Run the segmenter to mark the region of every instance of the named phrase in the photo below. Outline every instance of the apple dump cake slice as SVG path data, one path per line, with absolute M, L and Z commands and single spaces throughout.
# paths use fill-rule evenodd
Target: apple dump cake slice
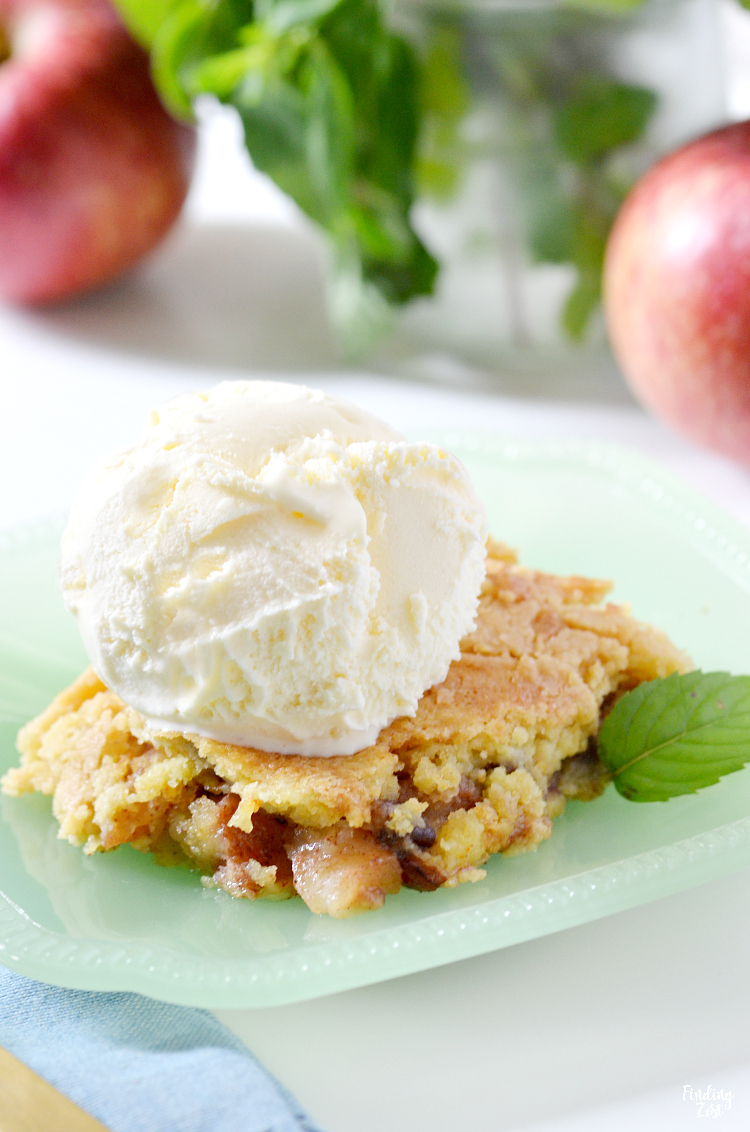
M 610 585 L 579 577 L 557 577 L 519 566 L 510 550 L 491 542 L 475 630 L 461 642 L 461 658 L 453 663 L 444 682 L 425 692 L 414 718 L 400 717 L 381 732 L 376 743 L 354 755 L 322 758 L 271 754 L 202 738 L 150 731 L 143 718 L 87 671 L 18 735 L 22 764 L 4 777 L 3 791 L 15 795 L 36 790 L 51 795 L 61 835 L 90 853 L 128 843 L 161 856 L 177 847 L 204 875 L 204 881 L 236 896 L 282 898 L 299 894 L 313 912 L 341 916 L 379 906 L 403 885 L 424 891 L 480 878 L 489 856 L 530 851 L 551 833 L 551 820 L 563 811 L 567 797 L 590 799 L 602 792 L 607 780 L 596 754 L 596 737 L 603 715 L 619 695 L 644 681 L 689 669 L 689 661 L 660 631 L 636 621 L 620 606 L 602 603 Z

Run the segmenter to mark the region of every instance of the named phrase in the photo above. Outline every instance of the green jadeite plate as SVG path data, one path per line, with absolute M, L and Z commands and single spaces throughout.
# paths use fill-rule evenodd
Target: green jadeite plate
M 263 1006 L 293 1002 L 410 973 L 547 934 L 695 885 L 750 864 L 750 769 L 698 794 L 649 805 L 627 803 L 611 788 L 593 803 L 571 803 L 549 839 L 530 855 L 490 861 L 485 881 L 430 893 L 403 890 L 380 910 L 341 922 L 312 915 L 301 901 L 254 903 L 202 888 L 197 874 L 177 868 L 165 869 L 129 847 L 89 857 L 59 838 L 48 797 L 0 798 L 0 962 L 27 975 L 70 987 L 137 991 L 175 1002 L 216 1008 Z M 629 602 L 636 616 L 660 625 L 706 669 L 750 672 L 750 533 L 698 496 L 631 452 L 589 443 L 519 443 L 463 434 L 438 438 L 463 458 L 488 509 L 492 533 L 522 550 L 523 562 L 552 571 L 614 578 L 616 599 Z M 15 731 L 87 664 L 75 625 L 63 609 L 56 582 L 60 523 L 13 531 L 0 540 L 0 767 L 13 765 Z

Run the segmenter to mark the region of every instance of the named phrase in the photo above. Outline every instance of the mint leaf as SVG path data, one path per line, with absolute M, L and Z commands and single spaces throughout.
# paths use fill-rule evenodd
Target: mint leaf
M 118 0 L 117 6 L 124 21 L 128 26 L 132 34 L 142 42 L 144 46 L 150 48 L 156 34 L 164 22 L 180 4 L 182 0 Z
M 680 794 L 691 793 L 718 782 L 721 777 L 740 769 L 750 760 L 750 677 L 697 671 L 644 683 L 621 699 L 605 721 L 599 734 L 599 757 L 613 778 L 617 790 L 627 799 L 640 802 L 663 801 Z
M 264 20 L 267 26 L 278 34 L 286 33 L 295 27 L 303 27 L 315 24 L 337 7 L 341 0 L 256 0 L 254 11 L 255 19 Z
M 656 107 L 657 97 L 654 92 L 648 89 L 615 82 L 606 78 L 584 76 L 579 82 L 566 103 L 557 110 L 555 117 L 555 130 L 557 141 L 563 153 L 569 160 L 582 165 L 600 158 L 616 147 L 634 142 L 641 137 Z

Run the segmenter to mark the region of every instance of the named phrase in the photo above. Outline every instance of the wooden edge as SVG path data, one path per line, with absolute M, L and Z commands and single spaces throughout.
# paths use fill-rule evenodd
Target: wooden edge
M 0 1132 L 41 1132 L 45 1130 L 57 1132 L 107 1132 L 106 1127 L 87 1113 L 4 1049 L 0 1048 Z

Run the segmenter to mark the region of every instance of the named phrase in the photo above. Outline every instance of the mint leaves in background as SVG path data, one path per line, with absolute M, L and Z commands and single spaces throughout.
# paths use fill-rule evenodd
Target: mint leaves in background
M 243 123 L 247 148 L 256 167 L 267 174 L 330 236 L 340 271 L 375 286 L 386 299 L 395 304 L 432 291 L 438 266 L 410 224 L 419 123 L 419 63 L 411 45 L 388 27 L 379 0 L 116 0 L 127 23 L 151 51 L 154 77 L 164 100 L 176 112 L 187 116 L 195 98 L 208 93 L 238 110 Z
M 607 74 L 607 57 L 601 45 L 629 26 L 628 11 L 640 5 L 626 2 L 616 6 L 592 3 L 584 11 L 563 5 L 531 6 L 424 5 L 417 31 L 423 93 L 444 89 L 452 96 L 444 100 L 423 95 L 419 169 L 421 194 L 444 202 L 447 186 L 455 193 L 471 163 L 488 159 L 500 164 L 514 188 L 515 215 L 510 218 L 521 259 L 531 263 L 569 265 L 575 269 L 575 280 L 561 314 L 562 329 L 570 340 L 581 341 L 600 302 L 603 257 L 611 225 L 640 168 L 628 151 L 644 137 L 657 106 L 657 95 L 646 87 L 625 83 Z
M 618 791 L 627 799 L 640 802 L 663 801 L 675 796 L 693 792 L 718 782 L 721 777 L 738 770 L 750 761 L 750 677 L 697 671 L 644 683 L 621 699 L 604 722 L 599 735 L 599 757 L 611 775 Z
M 592 164 L 601 159 L 614 149 L 637 141 L 643 134 L 656 105 L 656 95 L 650 90 L 591 75 L 584 75 L 577 78 L 568 96 L 555 110 L 553 116 L 555 138 L 563 156 L 581 166 Z
M 504 164 L 515 183 L 519 210 L 517 221 L 523 257 L 532 263 L 570 264 L 577 276 L 561 315 L 562 330 L 571 340 L 582 340 L 600 300 L 602 263 L 609 229 L 633 179 L 615 170 L 619 153 L 643 138 L 657 103 L 653 91 L 617 81 L 606 74 L 600 38 L 624 23 L 643 0 L 572 0 L 546 6 L 492 6 L 376 0 L 114 0 L 132 30 L 151 52 L 154 77 L 164 100 L 176 113 L 189 116 L 195 99 L 207 93 L 238 109 L 252 161 L 329 234 L 341 276 L 374 288 L 394 305 L 432 292 L 439 266 L 414 229 L 411 212 L 418 193 L 445 203 L 458 195 L 470 164 L 487 156 Z M 470 127 L 477 110 L 488 106 L 499 124 L 494 136 L 478 142 Z
M 571 339 L 578 340 L 584 336 L 590 317 L 600 302 L 602 273 L 606 243 L 614 218 L 630 187 L 630 183 L 620 184 L 609 172 L 608 161 L 621 147 L 633 144 L 643 137 L 657 104 L 657 96 L 650 90 L 591 75 L 583 75 L 577 80 L 568 96 L 553 112 L 553 133 L 561 154 L 577 169 L 577 185 L 571 194 L 571 237 L 570 260 L 577 269 L 578 279 L 566 302 L 562 317 L 563 328 Z
M 189 117 L 194 99 L 208 93 L 239 110 L 251 159 L 330 235 L 340 273 L 374 286 L 387 301 L 398 304 L 433 291 L 438 265 L 411 225 L 411 210 L 418 191 L 444 201 L 459 192 L 467 165 L 480 154 L 465 145 L 461 130 L 488 89 L 499 96 L 512 138 L 508 150 L 494 155 L 508 164 L 518 184 L 527 253 L 532 262 L 571 263 L 578 278 L 561 317 L 568 337 L 581 339 L 599 299 L 602 261 L 609 228 L 629 186 L 618 184 L 608 173 L 612 152 L 641 138 L 656 102 L 652 92 L 603 78 L 576 40 L 593 19 L 611 23 L 638 6 L 641 0 L 594 0 L 567 11 L 565 6 L 484 14 L 470 6 L 415 6 L 410 20 L 406 3 L 396 9 L 401 31 L 391 28 L 392 7 L 377 0 L 115 0 L 131 29 L 151 51 L 154 78 L 166 103 L 177 113 Z

